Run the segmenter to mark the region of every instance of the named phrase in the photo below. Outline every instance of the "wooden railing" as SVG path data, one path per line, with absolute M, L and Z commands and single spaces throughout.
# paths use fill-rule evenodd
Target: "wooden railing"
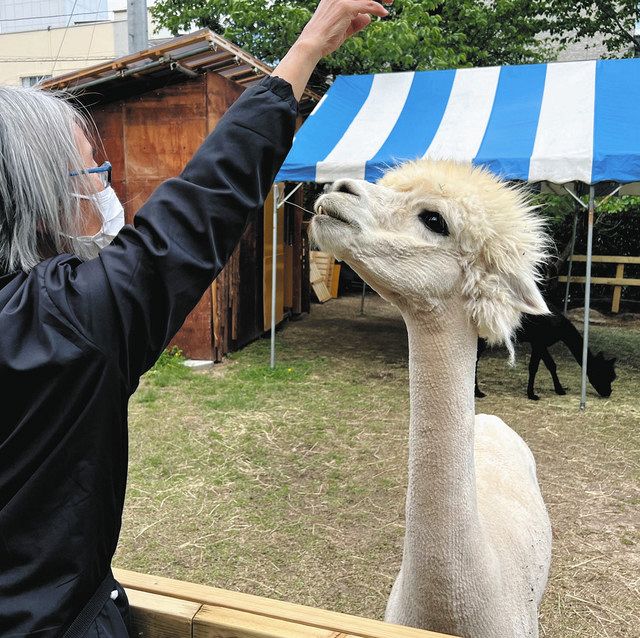
M 640 279 L 634 278 L 624 278 L 624 271 L 625 265 L 640 265 L 640 257 L 595 255 L 591 257 L 593 263 L 607 263 L 616 265 L 616 272 L 614 277 L 591 277 L 591 283 L 609 285 L 614 287 L 611 311 L 615 313 L 619 312 L 622 289 L 623 286 L 640 286 Z M 570 283 L 586 283 L 586 276 L 576 276 L 572 274 L 570 278 Z M 586 262 L 586 255 L 573 255 L 573 262 Z M 559 276 L 558 281 L 563 282 L 567 282 L 567 276 Z
M 132 635 L 138 638 L 447 638 L 442 634 L 415 629 L 329 611 L 191 583 L 116 569 L 113 574 L 125 588 L 131 604 L 133 627 Z

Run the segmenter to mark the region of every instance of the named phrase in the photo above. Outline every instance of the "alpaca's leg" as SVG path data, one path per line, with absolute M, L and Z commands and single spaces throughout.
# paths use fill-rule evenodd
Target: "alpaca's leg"
M 546 348 L 541 349 L 541 356 L 544 363 L 551 375 L 553 381 L 554 387 L 556 394 L 561 395 L 566 395 L 566 390 L 561 384 L 557 375 L 557 368 L 555 362 Z
M 529 364 L 529 377 L 527 391 L 528 398 L 532 400 L 538 400 L 539 396 L 535 394 L 534 389 L 535 378 L 536 376 L 541 358 L 540 350 L 532 347 L 532 349 Z

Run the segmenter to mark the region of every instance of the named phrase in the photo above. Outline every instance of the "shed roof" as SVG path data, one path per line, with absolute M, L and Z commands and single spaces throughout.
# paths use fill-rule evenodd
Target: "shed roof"
M 65 90 L 80 96 L 100 85 L 99 93 L 109 100 L 119 99 L 141 91 L 176 82 L 185 77 L 195 77 L 206 72 L 214 72 L 243 86 L 250 86 L 271 73 L 273 69 L 234 44 L 208 29 L 202 29 L 194 33 L 172 39 L 152 48 L 52 78 L 43 82 L 41 86 L 46 89 Z M 300 106 L 302 114 L 310 111 L 321 97 L 307 87 L 303 95 Z

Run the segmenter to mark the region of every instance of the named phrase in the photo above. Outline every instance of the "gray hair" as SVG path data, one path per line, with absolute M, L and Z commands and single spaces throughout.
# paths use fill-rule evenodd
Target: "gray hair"
M 87 178 L 83 175 L 71 178 L 68 173 L 84 169 L 75 138 L 76 126 L 88 136 L 88 123 L 78 111 L 71 106 L 63 94 L 56 94 L 33 88 L 0 86 L 0 275 L 17 271 L 28 272 L 47 257 L 67 252 L 72 253 L 82 259 L 90 258 L 87 248 L 71 239 L 81 233 L 83 217 L 79 199 L 72 194 L 83 186 L 77 182 Z

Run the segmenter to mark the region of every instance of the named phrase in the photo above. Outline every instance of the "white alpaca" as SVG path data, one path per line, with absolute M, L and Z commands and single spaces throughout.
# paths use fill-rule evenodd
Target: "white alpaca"
M 544 258 L 545 241 L 541 225 L 522 193 L 500 182 L 487 171 L 468 165 L 420 160 L 391 171 L 377 184 L 343 179 L 317 200 L 311 231 L 320 248 L 347 262 L 367 283 L 400 309 L 408 329 L 410 357 L 410 396 L 409 475 L 406 508 L 406 528 L 402 565 L 389 598 L 386 621 L 472 638 L 538 637 L 538 606 L 544 593 L 550 562 L 551 527 L 537 481 L 534 458 L 524 441 L 496 416 L 474 415 L 474 373 L 478 333 L 492 343 L 505 342 L 513 356 L 512 336 L 522 313 L 542 314 L 548 311 L 536 285 L 538 263 Z

